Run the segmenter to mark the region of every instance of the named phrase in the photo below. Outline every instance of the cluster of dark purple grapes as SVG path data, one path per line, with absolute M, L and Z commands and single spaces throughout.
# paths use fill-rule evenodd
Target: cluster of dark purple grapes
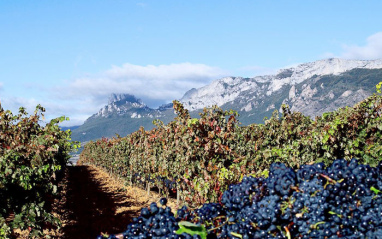
M 145 184 L 145 180 L 144 179 L 140 174 L 136 173 L 134 175 L 133 173 L 131 180 L 134 185 L 138 185 L 142 187 L 144 187 Z M 148 180 L 150 180 L 149 178 Z
M 176 182 L 174 181 L 172 181 L 166 178 L 163 178 L 162 180 L 165 187 L 166 188 L 171 191 L 175 192 L 176 190 Z
M 326 168 L 322 163 L 302 166 L 296 171 L 280 163 L 271 164 L 268 178 L 244 177 L 240 184 L 232 185 L 224 193 L 220 203 L 214 203 L 204 204 L 201 208 L 191 211 L 184 207 L 177 211 L 177 218 L 173 215 L 168 207 L 164 208 L 152 203 L 149 209 L 143 208 L 140 216 L 131 223 L 123 235 L 127 238 L 155 238 L 159 239 L 170 238 L 199 238 L 198 235 L 191 236 L 185 233 L 178 235 L 174 232 L 179 229 L 178 222 L 187 221 L 206 227 L 208 234 L 207 238 L 270 238 L 382 238 L 382 161 L 376 168 L 360 164 L 353 158 L 350 162 L 340 158 Z M 162 200 L 161 205 L 167 204 Z
M 146 178 L 137 173 L 136 172 L 133 176 L 132 174 L 132 181 L 135 185 L 139 185 L 143 187 L 145 186 L 147 182 L 152 183 L 153 186 L 155 182 L 159 182 L 159 184 L 162 184 L 168 190 L 172 192 L 175 192 L 176 190 L 176 181 L 174 180 L 169 180 L 168 178 L 164 177 L 157 176 L 156 178 L 151 178 L 150 176 L 146 177 Z
M 175 233 L 179 228 L 178 223 L 181 220 L 193 220 L 195 217 L 195 211 L 190 211 L 185 205 L 177 211 L 178 216 L 175 218 L 174 214 L 171 212 L 171 208 L 166 206 L 167 202 L 167 198 L 161 198 L 159 204 L 152 202 L 149 208 L 142 208 L 139 217 L 133 218 L 133 222 L 127 226 L 127 230 L 121 233 L 112 235 L 105 237 L 101 235 L 96 238 L 99 239 L 105 239 L 103 238 L 114 239 L 121 238 L 128 239 L 144 239 L 148 238 L 159 239 L 201 239 L 197 235 L 191 236 L 185 233 L 179 235 Z M 211 211 L 201 208 L 201 213 L 211 217 Z M 216 208 L 222 210 L 220 203 Z

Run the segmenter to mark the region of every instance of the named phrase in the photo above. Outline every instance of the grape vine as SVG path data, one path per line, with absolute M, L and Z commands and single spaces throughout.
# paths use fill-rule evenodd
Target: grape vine
M 70 142 L 70 131 L 61 131 L 57 124 L 67 118 L 63 117 L 52 120 L 44 126 L 39 123 L 45 109 L 38 104 L 33 115 L 28 116 L 24 108 L 20 108 L 19 113 L 14 116 L 11 111 L 6 111 L 0 106 L 0 226 L 0 238 L 8 238 L 12 236 L 13 229 L 18 228 L 22 230 L 29 229 L 31 236 L 41 236 L 43 226 L 47 224 L 55 225 L 59 225 L 59 221 L 49 212 L 52 196 L 57 193 L 58 185 L 69 158 L 69 152 L 73 149 L 76 144 Z
M 171 238 L 175 239 L 238 238 L 244 239 L 255 238 L 268 238 L 272 239 L 281 238 L 289 239 L 294 238 L 382 238 L 382 163 L 375 167 L 358 163 L 356 159 L 348 161 L 344 159 L 338 159 L 326 168 L 320 163 L 302 166 L 298 169 L 294 170 L 279 162 L 271 164 L 268 177 L 244 177 L 240 183 L 231 185 L 228 190 L 224 192 L 221 201 L 217 203 L 207 203 L 195 210 L 191 210 L 184 206 L 178 210 L 176 216 L 172 213 L 170 208 L 166 206 L 166 199 L 160 199 L 160 206 L 153 202 L 149 208 L 142 208 L 140 216 L 136 218 L 127 226 L 127 230 L 119 234 L 101 235 L 97 239 L 107 238 L 146 239 L 155 238 L 160 239 Z
M 313 120 L 297 112 L 292 112 L 287 106 L 283 106 L 281 116 L 276 110 L 270 119 L 265 120 L 265 124 L 255 124 L 242 127 L 236 118 L 238 112 L 230 111 L 225 111 L 217 107 L 207 108 L 200 114 L 200 118 L 191 118 L 187 110 L 178 102 L 174 100 L 174 108 L 177 114 L 175 120 L 165 125 L 158 120 L 154 122 L 157 127 L 147 132 L 142 128 L 138 131 L 124 137 L 119 137 L 111 139 L 103 139 L 87 143 L 80 157 L 79 163 L 90 164 L 102 167 L 111 173 L 124 179 L 129 183 L 139 185 L 148 189 L 157 187 L 164 196 L 176 192 L 180 200 L 197 206 L 207 202 L 217 201 L 230 184 L 239 182 L 244 175 L 252 175 L 256 176 L 265 175 L 273 162 L 280 161 L 289 167 L 296 168 L 307 163 L 320 162 L 328 165 L 338 158 L 350 159 L 357 158 L 362 162 L 376 167 L 382 157 L 382 95 L 375 94 L 352 107 L 345 107 L 333 112 L 329 112 Z

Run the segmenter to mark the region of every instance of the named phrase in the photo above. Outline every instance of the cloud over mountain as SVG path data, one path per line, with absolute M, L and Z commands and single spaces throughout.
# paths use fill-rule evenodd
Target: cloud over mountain
M 353 59 L 361 59 L 365 60 L 376 59 L 382 58 L 382 32 L 378 32 L 368 37 L 366 41 L 366 45 L 362 46 L 352 45 L 343 45 L 343 50 L 344 50 L 341 56 L 342 58 Z
M 144 99 L 149 104 L 157 101 L 162 103 L 168 101 L 180 98 L 184 92 L 194 87 L 200 87 L 208 83 L 212 80 L 219 78 L 228 74 L 227 72 L 219 68 L 200 64 L 184 63 L 164 65 L 153 65 L 141 66 L 127 63 L 120 66 L 113 66 L 108 70 L 98 75 L 79 78 L 69 83 L 68 87 L 71 97 L 82 97 L 84 96 L 91 97 L 95 100 L 100 99 L 104 101 L 105 97 L 113 93 L 128 93 L 133 94 L 140 98 Z

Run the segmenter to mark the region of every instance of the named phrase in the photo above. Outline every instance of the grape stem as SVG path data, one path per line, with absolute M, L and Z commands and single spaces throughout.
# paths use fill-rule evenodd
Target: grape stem
M 333 179 L 326 175 L 321 173 L 322 174 L 318 174 L 323 177 L 331 183 L 336 184 L 337 182 Z
M 287 226 L 284 226 L 284 228 L 286 232 L 286 237 L 289 239 L 291 239 L 291 234 Z
M 340 183 L 344 181 L 344 179 L 341 179 L 337 181 L 324 174 L 318 174 L 323 177 L 328 181 L 325 185 L 324 187 L 325 189 L 327 185 L 330 184 L 335 184 Z
M 324 224 L 325 222 L 326 221 L 322 221 L 318 222 L 310 227 L 313 229 L 317 229 L 317 228 L 320 224 Z
M 208 231 L 212 231 L 218 229 L 222 227 L 226 224 L 227 224 L 228 220 L 227 219 L 224 223 L 219 226 L 209 229 L 208 230 Z M 214 219 L 216 219 L 225 218 L 225 216 L 219 216 Z

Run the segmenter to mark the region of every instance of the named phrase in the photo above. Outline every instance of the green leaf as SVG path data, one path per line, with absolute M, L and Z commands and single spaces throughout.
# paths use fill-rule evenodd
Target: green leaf
M 268 169 L 264 169 L 261 173 L 262 176 L 266 178 L 270 177 L 269 176 L 269 170 Z
M 37 216 L 40 217 L 41 216 L 40 209 L 37 207 L 35 208 Z
M 194 119 L 189 119 L 187 122 L 188 127 L 191 127 L 189 126 L 194 125 L 198 123 L 198 119 L 196 118 L 192 118 Z
M 379 82 L 376 86 L 376 91 L 379 93 L 381 93 L 382 82 Z
M 381 191 L 376 188 L 373 186 L 369 189 L 372 191 L 376 194 L 380 193 Z
M 207 233 L 206 228 L 202 225 L 197 225 L 187 221 L 182 221 L 178 223 L 179 227 L 179 229 L 175 232 L 179 235 L 183 233 L 186 233 L 192 236 L 194 235 L 198 235 L 202 238 L 200 239 L 206 239 L 207 237 Z

